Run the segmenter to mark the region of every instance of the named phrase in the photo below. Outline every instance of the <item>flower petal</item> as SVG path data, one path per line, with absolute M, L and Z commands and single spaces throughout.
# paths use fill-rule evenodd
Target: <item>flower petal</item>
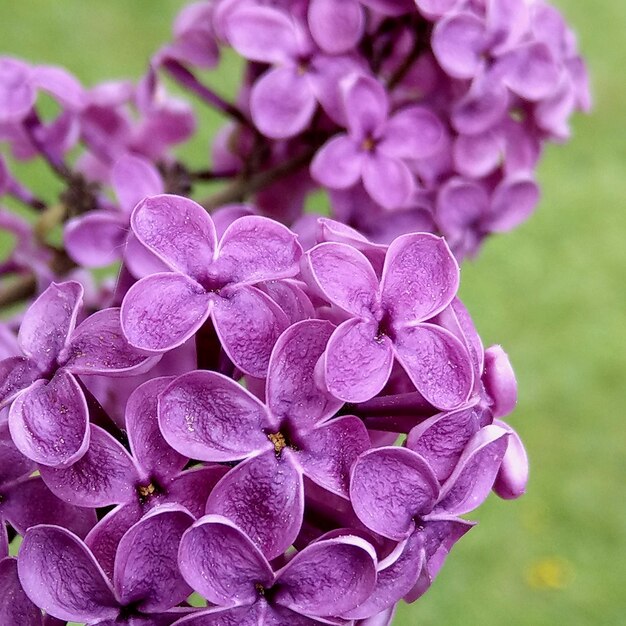
M 395 354 L 418 391 L 434 406 L 442 410 L 453 410 L 466 401 L 472 389 L 474 377 L 471 358 L 464 344 L 448 331 L 432 324 L 420 324 L 413 327 L 406 327 L 398 330 L 394 344 Z
M 209 497 L 207 504 L 207 513 L 222 515 L 228 518 L 233 522 L 252 539 L 268 559 L 272 559 L 282 554 L 292 544 L 301 528 L 304 503 L 304 492 L 302 476 L 284 452 L 280 458 L 276 458 L 273 450 L 247 460 L 231 470 L 217 485 Z
M 255 287 L 242 285 L 223 293 L 224 297 L 216 298 L 212 315 L 216 331 L 224 350 L 236 366 L 245 373 L 258 378 L 266 377 L 271 351 L 281 333 L 288 327 L 289 321 L 282 309 L 267 295 Z
M 274 139 L 285 139 L 298 134 L 308 125 L 317 107 L 317 103 L 314 93 L 306 76 L 298 73 L 295 67 L 282 67 L 284 68 L 271 69 L 260 77 L 255 83 L 250 94 L 250 108 L 252 119 L 259 130 L 268 137 Z
M 225 281 L 236 283 L 254 283 L 292 277 L 299 273 L 299 263 L 302 252 L 296 236 L 285 226 L 265 217 L 250 215 L 235 220 L 226 230 L 220 242 L 218 252 L 218 264 L 220 277 Z
M 353 140 L 343 133 L 330 139 L 317 151 L 310 167 L 312 177 L 324 186 L 336 189 L 346 189 L 357 183 L 360 178 L 363 162 L 363 154 L 357 147 Z
M 208 267 L 212 264 L 217 244 L 214 224 L 205 209 L 192 200 L 179 196 L 164 194 L 147 198 L 138 204 L 131 216 L 131 225 L 134 233 L 140 242 L 154 253 L 172 269 L 199 280 L 205 277 Z
M 59 360 L 63 360 L 65 368 L 75 374 L 83 375 L 103 374 L 109 376 L 128 376 L 146 372 L 158 361 L 159 357 L 147 356 L 131 346 L 123 334 L 120 322 L 120 308 L 109 308 L 98 311 L 90 316 L 78 326 L 72 334 L 68 345 L 59 356 Z
M 371 545 L 359 537 L 346 535 L 339 538 L 317 541 L 298 553 L 277 575 L 274 602 L 293 610 L 297 613 L 314 616 L 340 615 L 354 608 L 367 599 L 374 589 L 376 582 L 376 553 Z
M 34 476 L 24 480 L 19 481 L 3 493 L 2 515 L 20 535 L 24 535 L 27 529 L 38 524 L 53 524 L 61 526 L 81 537 L 85 537 L 97 521 L 95 511 L 74 506 L 63 501 L 55 496 L 45 484 L 41 477 Z
M 166 480 L 182 471 L 188 461 L 187 457 L 180 454 L 170 447 L 164 439 L 159 427 L 157 416 L 157 401 L 159 394 L 167 388 L 172 381 L 172 377 L 163 377 L 150 380 L 137 387 L 129 397 L 126 404 L 125 423 L 131 452 L 140 467 L 146 474 L 158 477 L 162 480 Z
M 474 407 L 436 415 L 413 428 L 407 437 L 406 446 L 423 457 L 430 465 L 440 482 L 444 482 L 450 475 L 454 469 L 471 437 L 479 430 L 480 425 Z
M 185 507 L 194 517 L 198 518 L 204 515 L 208 498 L 214 487 L 227 472 L 229 468 L 222 465 L 212 464 L 200 467 L 196 467 L 180 473 L 167 484 L 167 493 L 164 501 L 179 504 Z
M 295 455 L 302 468 L 305 475 L 319 485 L 332 492 L 347 498 L 349 490 L 349 479 L 352 466 L 360 454 L 370 448 L 370 441 L 366 427 L 359 418 L 352 416 L 342 416 L 306 433 Z
M 231 461 L 245 458 L 252 453 L 272 448 L 272 445 L 264 431 L 274 425 L 263 404 L 236 382 L 216 372 L 196 371 L 178 377 L 160 394 L 158 406 L 159 425 L 165 440 L 176 450 L 189 457 L 204 461 Z
M 397 158 L 387 157 L 381 150 L 365 159 L 362 173 L 363 185 L 372 199 L 386 209 L 396 209 L 401 208 L 406 204 L 416 187 L 415 179 L 405 162 Z
M 9 431 L 4 424 L 0 427 L 0 486 L 10 483 L 24 476 L 30 475 L 35 469 L 35 464 L 29 459 L 21 454 L 11 439 Z
M 255 603 L 254 605 L 237 608 L 230 608 L 214 607 L 204 611 L 194 613 L 176 622 L 176 626 L 257 626 L 262 623 L 265 626 L 270 626 L 265 613 L 265 607 L 259 603 Z M 292 626 L 291 624 L 285 624 L 285 626 Z M 298 624 L 294 624 L 293 626 L 299 626 Z
M 179 572 L 177 557 L 181 537 L 194 521 L 188 511 L 177 505 L 163 505 L 149 513 L 130 529 L 122 538 L 118 548 L 114 572 L 114 585 L 122 605 L 135 605 L 140 611 L 148 613 L 157 613 L 171 608 L 186 599 L 191 591 Z
M 111 181 L 120 205 L 124 212 L 129 214 L 140 201 L 149 196 L 164 194 L 164 186 L 162 178 L 155 166 L 145 158 L 129 154 L 125 154 L 116 161 L 111 171 Z
M 6 406 L 15 399 L 18 394 L 29 387 L 42 376 L 41 372 L 35 361 L 24 357 L 15 356 L 6 358 L 0 362 L 0 407 Z
M 64 242 L 67 251 L 72 260 L 84 267 L 90 268 L 105 267 L 119 260 L 123 255 L 129 228 L 126 218 L 115 211 L 95 210 L 67 222 L 64 231 Z
M 364 453 L 353 466 L 351 479 L 350 498 L 357 516 L 367 527 L 384 536 L 397 541 L 406 538 L 414 527 L 413 517 L 430 513 L 439 494 L 439 487 L 436 477 L 427 462 L 419 455 L 405 448 L 393 447 L 383 447 Z
M 454 471 L 443 486 L 435 511 L 452 515 L 462 515 L 475 509 L 484 501 L 493 485 L 505 454 L 510 434 L 500 426 L 490 425 L 483 428 L 475 434 L 468 444 Z
M 365 25 L 365 16 L 362 8 L 356 0 L 346 0 L 338 4 L 333 0 L 312 0 L 309 5 L 307 17 L 308 25 L 314 40 L 323 50 L 332 54 L 339 54 L 351 51 L 358 43 L 363 33 Z
M 194 335 L 206 320 L 210 312 L 210 296 L 194 281 L 180 274 L 172 273 L 162 273 L 145 277 L 131 287 L 124 298 L 121 308 L 121 326 L 124 334 L 131 345 L 142 350 L 157 352 L 165 352 L 181 345 Z
M 504 417 L 513 411 L 517 403 L 517 384 L 514 372 L 506 352 L 498 345 L 493 345 L 485 351 L 485 370 L 483 376 L 483 381 L 486 390 L 492 401 L 491 411 L 495 417 Z
M 493 488 L 496 494 L 503 499 L 516 499 L 525 493 L 528 480 L 529 468 L 527 455 L 523 444 L 518 434 L 507 424 L 499 420 L 494 420 L 494 424 L 506 430 L 509 434 L 508 444 L 499 470 Z
M 393 363 L 393 350 L 391 340 L 385 336 L 377 337 L 377 326 L 375 322 L 364 322 L 358 319 L 351 319 L 341 324 L 334 332 L 329 341 L 324 359 L 325 381 L 329 391 L 337 398 L 347 402 L 364 402 L 376 396 L 383 388 L 389 379 Z
M 493 195 L 491 208 L 484 225 L 492 232 L 507 232 L 515 228 L 525 221 L 532 213 L 539 202 L 540 192 L 538 185 L 534 180 L 524 177 L 517 177 L 510 179 L 506 179 L 499 184 Z
M 36 92 L 33 80 L 33 71 L 27 64 L 12 58 L 2 57 L 0 61 L 0 122 L 18 122 L 28 114 L 36 99 Z
M 19 450 L 27 457 L 40 464 L 54 466 L 65 466 L 70 465 L 82 457 L 89 445 L 88 412 L 87 404 L 82 391 L 75 378 L 61 369 L 50 381 L 39 380 L 13 402 L 9 414 L 9 425 L 12 437 Z
M 224 607 L 253 604 L 258 597 L 257 583 L 268 588 L 273 584 L 274 575 L 270 565 L 259 549 L 237 526 L 227 519 L 218 515 L 206 515 L 196 522 L 183 536 L 180 547 L 179 558 L 181 573 L 193 588 L 211 603 Z
M 314 375 L 317 362 L 322 355 L 333 330 L 332 323 L 320 320 L 306 320 L 295 324 L 281 335 L 273 349 L 267 378 L 266 391 L 267 404 L 273 416 L 280 422 L 287 420 L 298 428 L 306 429 L 334 415 L 343 403 L 331 397 L 317 386 Z
M 51 367 L 59 353 L 65 345 L 75 326 L 78 312 L 82 304 L 83 288 L 80 283 L 73 281 L 69 281 L 62 283 L 52 283 L 34 302 L 28 309 L 23 317 L 18 336 L 18 341 L 25 355 L 36 361 L 40 369 L 44 371 Z
M 374 317 L 371 312 L 375 305 L 378 292 L 378 279 L 370 263 L 364 254 L 347 244 L 330 242 L 326 242 L 316 246 L 304 255 L 303 273 L 309 278 L 308 282 L 324 297 L 331 303 L 354 315 L 369 318 Z
M 358 142 L 362 141 L 368 138 L 372 138 L 387 120 L 389 112 L 389 104 L 387 95 L 383 86 L 378 80 L 365 74 L 354 74 L 343 81 L 342 86 L 344 93 L 344 101 L 348 127 L 350 135 Z
M 87 547 L 74 535 L 61 527 L 42 525 L 33 528 L 26 534 L 20 548 L 18 563 L 18 573 L 24 590 L 37 605 L 53 616 L 68 621 L 92 622 L 105 619 L 115 619 L 118 615 L 118 605 L 111 587 L 102 570 Z
M 404 325 L 429 319 L 442 310 L 452 301 L 458 289 L 460 277 L 459 267 L 445 240 L 427 233 L 414 233 L 399 237 L 390 245 L 386 255 L 381 284 L 382 300 L 384 308 L 390 313 L 393 326 Z
M 401 110 L 390 119 L 385 127 L 384 136 L 378 147 L 386 156 L 409 159 L 422 159 L 431 156 L 439 150 L 444 132 L 444 128 L 438 117 L 428 109 L 414 106 Z
M 13 558 L 1 558 L 0 563 L 0 623 L 6 626 L 43 626 L 43 617 L 41 611 L 29 598 L 24 591 L 19 579 L 17 569 L 17 560 Z

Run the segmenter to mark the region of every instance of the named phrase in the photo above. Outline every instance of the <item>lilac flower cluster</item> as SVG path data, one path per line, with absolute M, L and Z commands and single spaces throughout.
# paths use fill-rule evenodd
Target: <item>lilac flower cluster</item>
M 475 525 L 462 517 L 476 509 L 492 491 L 506 500 L 525 492 L 529 464 L 520 438 L 504 419 L 517 401 L 516 379 L 501 346 L 485 348 L 458 295 L 461 260 L 477 251 L 486 235 L 515 227 L 531 213 L 539 196 L 533 173 L 545 141 L 566 140 L 570 113 L 590 107 L 585 71 L 572 34 L 557 11 L 539 0 L 209 0 L 187 6 L 175 21 L 173 40 L 156 53 L 138 84 L 122 81 L 85 88 L 66 70 L 0 57 L 0 195 L 21 206 L 17 213 L 0 207 L 0 227 L 16 241 L 0 265 L 0 305 L 8 317 L 0 326 L 0 624 L 10 626 L 57 626 L 69 621 L 108 626 L 315 626 L 387 626 L 400 600 L 415 601 L 431 586 L 452 547 Z M 175 156 L 174 148 L 193 136 L 197 127 L 191 106 L 167 94 L 172 80 L 229 119 L 212 142 L 213 168 L 196 171 Z M 217 66 L 226 45 L 243 57 L 243 81 L 235 104 L 226 100 L 195 74 Z M 15 161 L 41 159 L 61 183 L 59 197 L 41 198 L 18 176 Z M 328 192 L 330 207 L 325 217 L 304 211 L 310 196 L 320 189 Z M 200 203 L 190 199 L 206 181 L 226 183 Z M 42 105 L 41 92 L 56 103 L 51 116 Z M 115 267 L 103 277 L 92 269 Z

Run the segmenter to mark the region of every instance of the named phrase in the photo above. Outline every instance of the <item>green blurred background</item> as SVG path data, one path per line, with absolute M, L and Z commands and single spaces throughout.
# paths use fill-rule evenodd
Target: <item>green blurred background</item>
M 593 115 L 574 119 L 574 139 L 565 147 L 550 146 L 540 169 L 544 200 L 534 217 L 514 233 L 489 241 L 479 259 L 463 268 L 462 294 L 486 343 L 501 343 L 509 353 L 519 378 L 520 398 L 518 408 L 510 420 L 526 442 L 533 468 L 527 496 L 516 502 L 505 502 L 493 497 L 474 516 L 481 524 L 457 546 L 431 591 L 413 606 L 400 608 L 396 626 L 584 625 L 615 626 L 626 623 L 626 389 L 626 127 L 624 33 L 626 25 L 626 3 L 618 0 L 596 3 L 580 0 L 558 0 L 558 4 L 579 34 L 580 46 L 589 60 L 595 103 Z M 0 52 L 22 56 L 31 61 L 64 64 L 88 85 L 104 79 L 140 76 L 150 53 L 169 37 L 170 22 L 184 1 L 0 0 Z M 218 118 L 202 112 L 201 123 L 206 127 L 187 153 L 199 167 L 206 160 L 208 140 Z M 229 95 L 237 83 L 237 66 L 228 60 L 212 84 Z M 31 172 L 43 196 L 53 182 L 35 167 Z

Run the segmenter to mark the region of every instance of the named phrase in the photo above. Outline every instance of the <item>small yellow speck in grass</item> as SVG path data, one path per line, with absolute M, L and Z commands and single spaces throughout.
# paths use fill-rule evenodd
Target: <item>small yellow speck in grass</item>
M 536 589 L 559 590 L 565 589 L 571 582 L 573 575 L 572 563 L 561 557 L 557 557 L 551 556 L 538 559 L 530 565 L 526 573 L 526 581 L 529 586 Z

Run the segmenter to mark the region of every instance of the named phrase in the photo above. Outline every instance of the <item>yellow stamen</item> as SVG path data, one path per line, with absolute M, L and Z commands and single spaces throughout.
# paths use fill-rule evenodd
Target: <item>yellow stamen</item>
M 276 454 L 279 455 L 282 451 L 287 445 L 284 435 L 279 432 L 278 433 L 270 434 L 268 435 L 268 439 L 272 442 Z

